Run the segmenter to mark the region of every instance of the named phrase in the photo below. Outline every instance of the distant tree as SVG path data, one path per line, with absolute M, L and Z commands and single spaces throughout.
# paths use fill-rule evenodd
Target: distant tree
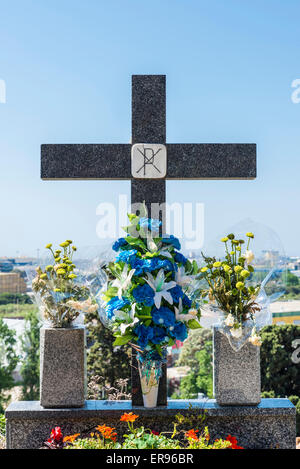
M 261 367 L 262 391 L 269 392 L 273 391 L 276 397 L 300 396 L 300 363 L 293 363 L 292 358 L 293 352 L 296 352 L 291 343 L 297 338 L 300 339 L 300 326 L 294 325 L 271 325 L 263 328 L 261 333 L 263 341 L 261 348 Z
M 15 303 L 24 304 L 30 304 L 33 302 L 32 301 L 29 295 L 25 294 L 17 293 L 1 293 L 0 296 L 0 305 L 15 304 Z
M 295 275 L 288 271 L 286 277 L 286 282 L 287 286 L 295 286 L 300 285 L 299 278 Z
M 188 337 L 185 341 L 181 349 L 179 358 L 176 363 L 176 366 L 189 366 L 193 371 L 197 371 L 199 367 L 199 362 L 196 356 L 196 353 L 204 348 L 206 343 L 212 340 L 212 333 L 210 329 L 200 328 L 202 329 L 191 330 Z
M 87 344 L 88 348 L 87 357 L 87 368 L 89 377 L 96 376 L 100 376 L 104 378 L 107 385 L 114 386 L 119 378 L 130 378 L 130 356 L 131 352 L 130 347 L 117 348 L 113 347 L 114 338 L 109 330 L 103 326 L 97 313 L 90 313 L 85 316 L 85 321 L 87 329 Z
M 39 368 L 40 322 L 37 313 L 33 310 L 28 312 L 25 318 L 25 330 L 21 339 L 23 358 L 20 372 L 22 379 L 22 396 L 23 400 L 35 400 L 39 399 Z
M 0 317 L 0 413 L 4 411 L 4 407 L 8 400 L 9 400 L 9 396 L 5 396 L 4 392 L 10 389 L 14 386 L 14 382 L 12 374 L 18 362 L 18 357 L 15 350 L 16 342 L 16 337 L 15 331 L 11 330 Z
M 177 366 L 190 366 L 190 371 L 187 376 L 183 377 L 181 380 L 179 389 L 180 393 L 180 398 L 197 398 L 198 393 L 202 393 L 209 397 L 212 397 L 213 390 L 212 365 L 212 334 L 210 329 L 200 329 L 192 331 L 182 347 L 179 359 L 176 363 Z

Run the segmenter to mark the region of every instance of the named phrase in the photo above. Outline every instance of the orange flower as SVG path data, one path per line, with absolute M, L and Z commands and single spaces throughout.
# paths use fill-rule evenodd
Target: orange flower
M 72 443 L 80 434 L 80 433 L 76 434 L 75 434 L 67 436 L 64 437 L 63 442 L 68 442 Z
M 109 439 L 113 441 L 117 441 L 116 440 L 117 433 L 113 431 L 116 429 L 105 425 L 100 425 L 102 426 L 97 426 L 96 429 L 102 434 L 105 439 Z
M 234 437 L 229 434 L 226 439 L 227 442 L 228 440 L 231 444 L 231 448 L 228 449 L 245 449 L 242 447 L 237 445 L 237 441 L 236 437 Z
M 196 430 L 193 429 L 189 430 L 189 431 L 185 433 L 185 437 L 189 439 L 198 440 L 198 438 L 197 434 L 199 431 L 200 430 Z
M 134 414 L 131 412 L 129 413 L 125 413 L 121 416 L 120 421 L 130 422 L 134 422 L 139 416 Z

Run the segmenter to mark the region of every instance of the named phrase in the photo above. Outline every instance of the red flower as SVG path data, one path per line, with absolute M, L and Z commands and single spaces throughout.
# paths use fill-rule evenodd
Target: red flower
M 228 449 L 245 449 L 242 447 L 237 445 L 237 441 L 236 437 L 234 437 L 229 434 L 226 439 L 227 442 L 228 440 L 231 444 L 231 448 Z
M 193 429 L 189 430 L 189 431 L 185 433 L 185 437 L 188 439 L 198 440 L 198 438 L 197 434 L 199 431 L 200 430 L 196 430 Z
M 51 432 L 50 437 L 47 441 L 50 443 L 55 442 L 55 443 L 59 443 L 63 440 L 63 436 L 60 427 L 55 427 Z
M 153 435 L 157 435 L 158 437 L 159 434 L 160 433 L 154 430 L 151 430 L 151 432 Z

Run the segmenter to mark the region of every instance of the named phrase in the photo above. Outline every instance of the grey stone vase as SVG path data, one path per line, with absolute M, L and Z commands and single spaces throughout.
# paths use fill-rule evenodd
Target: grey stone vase
M 45 408 L 65 408 L 80 407 L 84 406 L 86 395 L 86 335 L 84 326 L 76 326 L 68 328 L 56 328 L 44 326 L 40 331 L 40 404 Z
M 260 361 L 260 347 L 253 345 L 247 341 L 240 350 L 236 351 L 232 348 L 226 335 L 222 333 L 219 326 L 214 326 L 213 331 L 213 369 L 214 395 L 216 400 L 219 405 L 240 405 L 258 405 L 261 400 L 261 384 Z

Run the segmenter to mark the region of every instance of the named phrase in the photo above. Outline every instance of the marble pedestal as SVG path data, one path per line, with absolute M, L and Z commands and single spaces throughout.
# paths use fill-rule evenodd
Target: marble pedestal
M 86 373 L 85 358 L 86 346 L 84 325 L 71 328 L 58 328 L 42 327 L 40 331 L 40 402 L 42 407 L 49 408 L 74 407 L 83 407 L 85 402 Z
M 260 347 L 255 346 L 248 342 L 238 351 L 234 351 L 229 342 L 227 336 L 222 333 L 219 327 L 215 326 L 213 329 L 213 366 L 214 388 L 214 396 L 219 405 L 258 405 L 261 399 L 260 349 Z
M 212 439 L 225 438 L 229 434 L 237 437 L 238 444 L 249 449 L 279 449 L 295 448 L 296 434 L 296 409 L 288 399 L 263 399 L 258 406 L 232 406 L 221 407 L 213 400 L 169 400 L 166 407 L 161 406 L 154 409 L 147 409 L 143 407 L 132 407 L 131 401 L 86 401 L 84 408 L 66 409 L 43 409 L 37 401 L 22 401 L 11 403 L 6 412 L 6 436 L 8 449 L 40 448 L 54 426 L 60 426 L 64 435 L 68 435 L 76 433 L 88 434 L 97 425 L 105 424 L 115 427 L 119 436 L 128 431 L 126 423 L 120 421 L 120 417 L 123 413 L 132 411 L 139 415 L 138 424 L 157 431 L 172 432 L 176 414 L 188 415 L 193 427 L 199 428 L 199 416 L 205 415 L 205 420 L 201 425 L 207 425 Z M 182 428 L 186 430 L 191 428 Z

